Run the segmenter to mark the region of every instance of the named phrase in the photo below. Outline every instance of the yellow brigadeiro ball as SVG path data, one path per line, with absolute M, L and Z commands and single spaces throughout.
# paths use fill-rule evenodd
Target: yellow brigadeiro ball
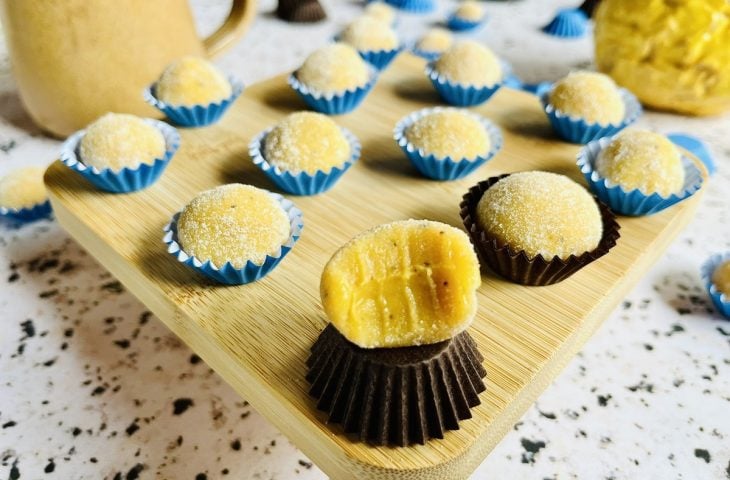
M 562 112 L 570 116 L 578 117 L 592 123 L 605 124 L 618 124 L 625 118 L 625 106 L 620 92 L 611 78 L 603 74 L 585 71 L 577 71 L 571 73 L 556 83 L 549 95 L 549 103 Z
M 463 20 L 475 22 L 479 21 L 483 18 L 484 12 L 483 6 L 479 4 L 479 2 L 472 0 L 464 0 L 457 8 L 455 12 L 455 16 Z
M 369 80 L 369 73 L 367 65 L 354 48 L 349 45 L 341 43 L 334 43 L 321 48 L 309 55 L 297 72 L 297 79 L 311 89 L 325 93 L 335 93 L 349 90 L 366 85 Z
M 232 89 L 229 81 L 213 64 L 199 57 L 188 56 L 180 59 L 167 67 L 162 74 L 155 87 L 155 94 L 158 99 L 170 105 L 184 105 L 207 104 L 223 100 L 231 95 Z
M 490 49 L 475 41 L 467 40 L 457 43 L 443 53 L 435 63 L 435 70 L 452 82 L 468 85 L 481 86 L 493 85 L 502 79 L 502 70 L 499 60 Z
M 476 291 L 481 282 L 479 264 L 469 239 L 463 231 L 442 223 L 423 220 L 406 220 L 378 226 L 355 237 L 336 252 L 325 267 L 321 281 L 321 297 L 325 311 L 334 327 L 350 341 L 363 348 L 400 347 L 434 343 L 448 339 L 466 329 L 475 316 L 477 304 Z
M 88 126 L 81 140 L 79 149 L 81 160 L 85 165 L 99 169 L 109 168 L 115 172 L 125 167 L 133 169 L 138 167 L 141 163 L 152 164 L 156 159 L 164 157 L 166 147 L 164 135 L 157 128 L 147 123 L 141 118 L 128 114 L 107 113 Z
M 713 273 L 712 278 L 712 282 L 719 291 L 727 296 L 730 296 L 730 260 L 729 260 L 722 263 L 717 267 Z
M 679 193 L 684 185 L 685 175 L 680 153 L 673 143 L 663 135 L 645 130 L 631 129 L 621 133 L 612 140 L 599 154 L 595 163 L 595 170 L 602 177 L 622 186 L 627 190 L 639 189 L 647 195 L 655 193 L 666 197 L 673 193 Z
M 369 50 L 391 50 L 398 47 L 398 38 L 396 33 L 388 24 L 369 16 L 363 16 L 348 25 L 342 33 L 340 40 L 352 46 L 358 50 L 368 51 Z
M 4 207 L 12 209 L 30 208 L 43 203 L 47 200 L 47 195 L 43 179 L 45 168 L 41 167 L 22 167 L 12 171 L 0 178 L 0 207 Z
M 473 160 L 488 153 L 491 147 L 491 142 L 487 131 L 483 124 L 473 115 L 467 111 L 451 108 L 447 108 L 424 115 L 405 129 L 405 138 L 417 148 L 422 150 L 426 155 L 431 154 L 438 158 L 450 157 L 457 161 L 462 159 Z
M 263 263 L 267 255 L 274 255 L 287 240 L 290 234 L 290 225 L 287 214 L 278 201 L 266 191 L 252 186 L 239 184 L 229 184 L 202 192 L 183 208 L 177 224 L 178 236 L 183 252 L 196 257 L 203 262 L 210 260 L 220 269 L 227 261 L 237 268 L 242 268 L 249 260 L 257 264 Z
M 450 48 L 453 43 L 453 35 L 448 30 L 441 28 L 432 28 L 421 37 L 417 43 L 417 48 L 423 51 L 430 52 L 443 52 Z
M 295 174 L 302 171 L 312 174 L 319 170 L 327 172 L 333 167 L 343 165 L 350 156 L 350 144 L 338 125 L 328 117 L 319 113 L 307 112 L 298 112 L 289 115 L 274 127 L 270 133 L 266 136 L 264 148 L 264 157 L 266 161 L 282 170 L 289 171 Z
M 477 205 L 477 223 L 486 233 L 488 237 L 496 239 L 499 245 L 508 245 L 515 251 L 524 250 L 529 259 L 541 254 L 547 261 L 556 256 L 565 259 L 572 255 L 578 256 L 597 247 L 603 235 L 601 215 L 597 203 L 585 189 L 566 176 L 547 172 L 534 171 L 513 174 L 498 181 L 486 191 Z
M 394 22 L 396 17 L 396 13 L 394 8 L 380 1 L 376 1 L 368 4 L 365 8 L 365 15 L 376 19 L 388 25 L 392 25 Z

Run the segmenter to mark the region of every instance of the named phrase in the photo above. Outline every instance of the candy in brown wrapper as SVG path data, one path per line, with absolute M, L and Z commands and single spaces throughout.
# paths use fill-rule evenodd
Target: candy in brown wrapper
M 328 422 L 340 424 L 345 432 L 360 440 L 376 445 L 404 446 L 416 443 L 423 444 L 431 438 L 443 438 L 445 431 L 459 429 L 459 421 L 471 418 L 470 408 L 480 404 L 479 396 L 486 388 L 482 379 L 487 375 L 481 363 L 483 359 L 474 341 L 465 331 L 450 339 L 436 344 L 396 348 L 363 349 L 350 342 L 330 324 L 326 327 L 312 347 L 308 365 L 307 380 L 311 383 L 310 394 L 317 399 L 317 408 L 328 414 Z
M 280 18 L 288 22 L 305 23 L 313 23 L 326 19 L 326 14 L 322 6 L 318 0 L 279 0 L 276 11 L 276 15 Z
M 563 260 L 557 256 L 546 260 L 541 254 L 531 258 L 523 251 L 515 251 L 507 245 L 500 245 L 496 239 L 488 237 L 487 233 L 477 224 L 476 207 L 486 190 L 509 174 L 489 178 L 472 187 L 464 196 L 461 205 L 460 215 L 481 261 L 497 274 L 519 284 L 534 286 L 542 286 L 554 284 L 566 279 L 585 266 L 604 255 L 615 246 L 619 236 L 619 226 L 614 215 L 606 205 L 596 199 L 600 211 L 603 227 L 603 235 L 597 247 L 593 250 L 577 256 L 573 255 Z

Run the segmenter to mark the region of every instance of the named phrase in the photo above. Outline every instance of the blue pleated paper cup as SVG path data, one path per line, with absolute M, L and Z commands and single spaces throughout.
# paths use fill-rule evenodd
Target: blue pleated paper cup
M 310 88 L 306 85 L 298 80 L 296 71 L 291 74 L 288 79 L 288 83 L 298 94 L 310 108 L 315 111 L 329 115 L 337 115 L 351 112 L 359 106 L 376 83 L 377 77 L 377 69 L 371 66 L 370 76 L 369 80 L 365 85 L 339 92 L 333 93 L 323 93 Z
M 51 202 L 47 200 L 43 202 L 29 207 L 17 208 L 12 208 L 0 206 L 0 216 L 6 217 L 13 220 L 21 222 L 32 222 L 42 219 L 46 219 L 50 217 L 52 213 Z
M 328 171 L 319 170 L 313 174 L 305 172 L 294 173 L 282 170 L 272 165 L 264 157 L 264 147 L 266 139 L 273 127 L 262 132 L 253 139 L 249 146 L 249 154 L 254 164 L 263 171 L 272 182 L 283 191 L 296 195 L 315 195 L 329 190 L 360 157 L 361 145 L 357 137 L 348 130 L 340 127 L 350 146 L 350 157 L 343 165 L 333 167 Z
M 542 29 L 542 31 L 552 36 L 560 38 L 578 38 L 583 37 L 586 33 L 588 28 L 589 20 L 586 14 L 579 9 L 568 8 L 559 10 L 554 18 L 546 25 Z
M 691 196 L 701 188 L 703 181 L 701 171 L 690 158 L 682 155 L 682 162 L 685 174 L 685 181 L 681 192 L 664 197 L 657 193 L 647 194 L 638 189 L 628 190 L 602 177 L 594 170 L 595 162 L 601 150 L 611 142 L 612 138 L 603 138 L 590 143 L 582 148 L 578 155 L 576 163 L 593 193 L 616 213 L 627 216 L 642 216 L 654 214 L 672 206 Z
M 642 106 L 636 97 L 626 89 L 620 88 L 619 91 L 625 106 L 625 116 L 622 122 L 615 124 L 603 124 L 587 121 L 581 118 L 567 115 L 549 103 L 549 96 L 552 89 L 542 91 L 540 98 L 543 108 L 555 132 L 563 139 L 572 143 L 583 144 L 605 137 L 613 136 L 636 121 L 642 115 Z
M 383 0 L 388 4 L 401 10 L 413 13 L 429 13 L 436 9 L 436 0 Z
M 433 51 L 418 49 L 417 42 L 412 45 L 410 49 L 411 53 L 428 61 L 428 62 L 432 62 L 438 59 L 443 53 L 443 51 Z
M 502 149 L 503 139 L 501 132 L 497 126 L 485 118 L 472 112 L 467 111 L 463 112 L 469 114 L 480 122 L 487 131 L 490 141 L 490 151 L 473 159 L 454 159 L 450 157 L 440 158 L 432 154 L 428 154 L 408 141 L 405 134 L 406 129 L 416 121 L 427 115 L 449 109 L 442 107 L 423 109 L 410 114 L 399 121 L 394 130 L 394 139 L 417 170 L 424 176 L 432 179 L 445 181 L 456 180 L 467 176 L 491 159 Z
M 716 310 L 729 320 L 730 318 L 730 298 L 726 295 L 718 290 L 712 279 L 715 271 L 720 265 L 730 260 L 730 252 L 713 254 L 701 267 L 701 275 L 702 279 L 705 284 L 707 291 Z
M 85 130 L 81 130 L 68 137 L 62 146 L 60 160 L 64 165 L 82 175 L 97 188 L 106 191 L 116 193 L 127 193 L 143 189 L 154 183 L 162 174 L 179 147 L 180 143 L 180 136 L 175 128 L 163 122 L 151 119 L 143 119 L 147 123 L 155 127 L 163 134 L 166 146 L 165 152 L 161 158 L 156 158 L 151 164 L 143 163 L 133 169 L 125 167 L 118 171 L 106 168 L 100 170 L 95 167 L 89 167 L 84 164 L 80 156 L 79 147 L 81 140 L 85 134 Z
M 146 102 L 164 113 L 169 120 L 177 125 L 187 127 L 200 127 L 210 125 L 218 121 L 224 114 L 230 106 L 241 94 L 244 88 L 243 83 L 233 77 L 229 77 L 229 81 L 231 85 L 231 95 L 225 99 L 207 104 L 185 105 L 170 105 L 158 99 L 155 94 L 156 84 L 147 87 L 143 92 L 143 97 Z
M 457 32 L 463 32 L 472 31 L 486 24 L 487 20 L 487 15 L 483 16 L 480 20 L 476 21 L 464 19 L 460 17 L 455 14 L 451 14 L 448 18 L 446 22 L 446 26 L 451 30 Z
M 380 71 L 384 70 L 396 57 L 403 49 L 402 45 L 397 47 L 398 48 L 387 50 L 358 50 L 359 55 L 367 62 Z
M 501 80 L 493 85 L 483 86 L 466 85 L 450 81 L 444 76 L 440 74 L 435 70 L 433 62 L 430 62 L 426 67 L 426 74 L 441 97 L 445 101 L 451 105 L 463 107 L 479 105 L 487 101 L 490 97 L 496 93 L 503 84 Z
M 167 251 L 181 263 L 221 284 L 230 285 L 241 285 L 251 283 L 264 277 L 272 271 L 292 249 L 300 237 L 303 227 L 303 216 L 301 211 L 289 200 L 278 194 L 269 192 L 281 205 L 287 214 L 290 222 L 290 235 L 286 242 L 275 252 L 266 256 L 265 260 L 260 264 L 249 261 L 241 268 L 234 267 L 230 262 L 226 262 L 221 268 L 210 261 L 203 261 L 184 252 L 179 242 L 178 237 L 177 225 L 181 212 L 176 213 L 165 227 L 163 241 L 167 246 Z

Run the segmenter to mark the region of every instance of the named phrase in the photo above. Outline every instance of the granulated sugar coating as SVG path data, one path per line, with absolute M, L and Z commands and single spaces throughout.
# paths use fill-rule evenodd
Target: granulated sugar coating
M 125 167 L 133 169 L 138 167 L 141 163 L 152 164 L 155 160 L 164 156 L 166 146 L 164 137 L 158 129 L 144 122 L 141 118 L 128 114 L 107 113 L 103 116 L 88 126 L 79 146 L 81 161 L 86 165 L 101 169 L 108 168 L 114 171 L 118 171 Z
M 297 79 L 311 89 L 325 93 L 336 93 L 362 86 L 369 82 L 369 74 L 367 65 L 354 48 L 342 43 L 334 43 L 321 48 L 309 55 L 297 72 Z
M 295 174 L 302 171 L 312 174 L 319 170 L 327 172 L 333 167 L 343 165 L 348 159 L 350 155 L 350 145 L 339 126 L 327 116 L 311 112 L 298 112 L 289 115 L 273 128 L 266 138 L 264 148 L 264 158 L 271 164 L 281 169 Z
M 452 82 L 468 85 L 479 86 L 489 86 L 499 82 L 502 77 L 502 70 L 499 60 L 490 49 L 475 41 L 467 40 L 457 43 L 445 52 L 435 63 L 435 70 Z
M 484 11 L 483 7 L 479 2 L 472 0 L 466 0 L 461 2 L 459 6 L 455 12 L 455 16 L 461 19 L 468 21 L 476 22 L 481 20 L 484 15 Z
M 47 201 L 47 195 L 43 179 L 45 168 L 41 167 L 23 167 L 11 171 L 0 179 L 0 206 L 13 209 L 29 208 Z
M 619 90 L 611 78 L 604 74 L 585 71 L 577 71 L 571 73 L 556 83 L 549 96 L 549 103 L 562 112 L 570 116 L 582 118 L 588 122 L 602 124 L 618 124 L 625 118 L 625 106 Z
M 445 29 L 436 27 L 429 30 L 420 38 L 416 45 L 419 50 L 430 52 L 442 52 L 450 48 L 453 43 L 453 34 Z
M 423 220 L 405 220 L 378 226 L 355 237 L 334 254 L 325 267 L 321 281 L 321 295 L 324 308 L 331 323 L 350 341 L 364 348 L 400 347 L 434 343 L 448 339 L 466 329 L 474 317 L 477 305 L 476 291 L 481 282 L 479 264 L 469 239 L 463 231 L 442 223 Z
M 388 25 L 392 25 L 396 17 L 396 12 L 394 8 L 387 4 L 381 1 L 375 1 L 369 3 L 365 8 L 365 16 L 367 16 L 378 20 Z
M 157 83 L 155 94 L 158 99 L 170 105 L 184 105 L 207 104 L 223 100 L 231 95 L 232 89 L 229 80 L 211 63 L 199 57 L 187 56 L 170 65 L 165 69 Z
M 366 15 L 357 19 L 348 25 L 342 33 L 340 40 L 350 45 L 359 50 L 391 50 L 398 47 L 398 37 L 394 30 L 386 23 L 378 19 Z
M 407 140 L 426 154 L 432 154 L 438 158 L 450 157 L 457 161 L 462 159 L 476 160 L 478 156 L 484 156 L 489 152 L 491 145 L 487 131 L 481 122 L 467 111 L 456 109 L 445 109 L 425 115 L 406 128 L 405 135 Z
M 681 191 L 684 184 L 685 176 L 680 153 L 673 143 L 663 135 L 645 130 L 632 129 L 622 132 L 609 143 L 599 154 L 596 160 L 595 168 L 599 175 L 629 190 L 638 189 L 647 195 L 655 192 L 665 197 Z
M 539 254 L 549 260 L 556 256 L 564 259 L 572 255 L 580 255 L 597 247 L 603 233 L 602 221 L 597 203 L 585 189 L 567 177 L 547 172 L 534 171 L 513 174 L 499 181 L 486 191 L 477 206 L 477 223 L 490 237 L 494 238 L 502 245 L 507 244 L 515 251 L 523 250 L 531 259 Z
M 277 200 L 266 191 L 252 186 L 239 184 L 229 184 L 205 191 L 197 195 L 183 210 L 178 221 L 178 237 L 183 251 L 204 262 L 210 260 L 219 268 L 229 261 L 235 268 L 242 268 L 248 260 L 258 264 L 262 264 L 268 254 L 274 255 L 287 240 L 290 234 L 290 226 L 287 215 Z
M 712 281 L 713 283 L 719 291 L 727 296 L 730 296 L 730 260 L 722 263 L 716 268 L 712 276 Z

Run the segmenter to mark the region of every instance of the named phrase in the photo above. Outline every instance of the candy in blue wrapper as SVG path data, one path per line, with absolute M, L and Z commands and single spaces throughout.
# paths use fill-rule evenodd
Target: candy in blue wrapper
M 588 122 L 581 118 L 570 116 L 562 112 L 549 103 L 549 97 L 552 89 L 544 90 L 539 96 L 544 110 L 555 132 L 563 139 L 575 144 L 584 144 L 605 137 L 613 136 L 636 121 L 642 115 L 642 108 L 637 98 L 626 89 L 620 88 L 619 91 L 625 106 L 625 115 L 623 121 L 617 124 L 602 124 L 595 122 Z
M 362 58 L 377 69 L 380 70 L 384 70 L 395 58 L 402 51 L 403 46 L 396 47 L 398 48 L 387 50 L 358 50 L 358 52 Z
M 256 136 L 249 146 L 249 154 L 254 164 L 258 167 L 281 189 L 289 193 L 297 195 L 313 195 L 325 192 L 331 188 L 360 157 L 361 147 L 360 142 L 349 130 L 341 128 L 343 134 L 346 138 L 350 146 L 350 157 L 343 165 L 333 167 L 327 172 L 320 170 L 312 174 L 306 172 L 292 173 L 271 165 L 264 157 L 264 147 L 267 135 L 271 132 L 271 128 Z
M 725 318 L 730 319 L 730 297 L 719 290 L 713 281 L 713 277 L 717 268 L 726 262 L 730 261 L 730 252 L 713 254 L 701 267 L 701 276 L 713 304 L 719 313 L 723 315 Z
M 550 35 L 561 38 L 578 38 L 582 37 L 586 34 L 589 22 L 586 14 L 579 9 L 573 9 L 569 8 L 559 10 L 553 20 L 543 27 L 542 31 Z
M 50 201 L 46 200 L 47 201 L 29 207 L 19 208 L 9 208 L 0 206 L 0 215 L 21 222 L 31 222 L 42 219 L 48 218 L 51 216 L 52 212 Z
M 432 11 L 436 8 L 436 0 L 383 0 L 388 4 L 401 10 L 413 13 L 428 13 Z
M 490 97 L 496 93 L 503 84 L 501 80 L 493 85 L 481 86 L 467 85 L 453 82 L 436 71 L 433 62 L 427 65 L 425 73 L 431 81 L 434 87 L 444 101 L 455 106 L 473 106 L 481 104 L 487 101 Z
M 154 84 L 144 90 L 143 95 L 145 101 L 159 110 L 164 113 L 169 120 L 178 125 L 186 127 L 200 127 L 212 124 L 218 121 L 223 115 L 234 101 L 239 97 L 244 87 L 241 81 L 229 76 L 229 81 L 231 85 L 231 95 L 225 99 L 207 104 L 185 105 L 170 105 L 158 99 L 155 94 L 155 86 Z
M 701 188 L 703 181 L 702 174 L 692 160 L 682 155 L 682 162 L 685 174 L 684 184 L 681 192 L 664 197 L 657 193 L 647 194 L 638 189 L 628 190 L 603 178 L 594 170 L 595 162 L 601 150 L 611 142 L 612 138 L 603 138 L 590 143 L 582 148 L 578 155 L 576 163 L 593 193 L 613 211 L 619 214 L 629 216 L 640 216 L 654 214 L 674 205 L 691 196 Z
M 344 114 L 352 111 L 360 105 L 376 82 L 377 78 L 377 71 L 375 67 L 371 67 L 369 80 L 365 85 L 339 92 L 333 93 L 323 93 L 309 88 L 297 79 L 297 72 L 293 72 L 288 79 L 289 84 L 298 94 L 310 108 L 318 112 L 330 115 Z
M 446 22 L 446 26 L 451 30 L 457 32 L 465 32 L 474 30 L 486 24 L 487 20 L 486 14 L 479 20 L 470 20 L 459 17 L 456 13 L 452 13 L 448 18 Z
M 209 261 L 202 262 L 197 258 L 184 252 L 178 240 L 177 223 L 181 212 L 176 213 L 172 218 L 170 223 L 164 227 L 164 234 L 163 241 L 167 246 L 167 251 L 181 263 L 221 284 L 232 285 L 241 285 L 253 282 L 262 278 L 271 272 L 291 250 L 300 237 L 303 227 L 303 218 L 302 213 L 292 202 L 277 194 L 270 193 L 281 205 L 287 214 L 290 222 L 290 235 L 286 242 L 280 247 L 279 251 L 272 255 L 267 255 L 263 263 L 259 264 L 249 261 L 241 268 L 234 267 L 230 262 L 226 262 L 221 268 Z
M 161 158 L 157 158 L 151 163 L 142 163 L 133 169 L 125 167 L 117 171 L 108 168 L 100 169 L 86 166 L 80 157 L 79 150 L 79 145 L 86 131 L 81 130 L 71 135 L 62 145 L 60 159 L 63 164 L 83 176 L 99 189 L 115 193 L 124 193 L 136 191 L 147 187 L 152 184 L 160 177 L 179 147 L 180 143 L 180 136 L 176 129 L 163 122 L 151 119 L 143 119 L 147 123 L 156 128 L 163 134 L 165 141 L 165 152 Z
M 490 151 L 474 159 L 454 159 L 450 157 L 438 158 L 432 154 L 428 154 L 408 141 L 405 134 L 406 129 L 415 122 L 429 114 L 443 111 L 449 109 L 441 107 L 428 108 L 412 113 L 399 121 L 394 130 L 394 139 L 417 170 L 426 177 L 437 180 L 455 180 L 469 175 L 496 155 L 502 147 L 503 138 L 498 127 L 483 117 L 471 112 L 465 111 L 463 112 L 477 119 L 486 130 L 490 141 Z

